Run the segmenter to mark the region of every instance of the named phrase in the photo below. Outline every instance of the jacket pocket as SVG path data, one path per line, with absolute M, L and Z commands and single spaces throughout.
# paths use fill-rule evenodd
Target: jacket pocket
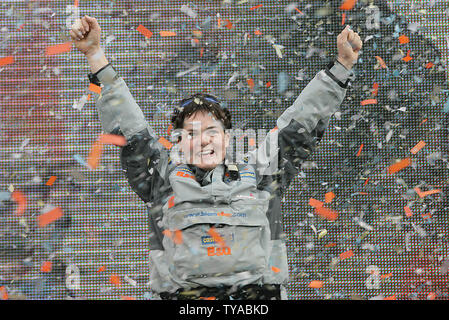
M 190 226 L 179 231 L 177 239 L 167 236 L 164 237 L 164 245 L 167 255 L 172 261 L 176 275 L 184 280 L 192 280 L 196 278 L 227 275 L 246 271 L 252 273 L 258 273 L 263 272 L 267 265 L 266 244 L 267 235 L 265 227 L 260 226 L 223 225 L 211 228 L 211 224 L 199 224 Z

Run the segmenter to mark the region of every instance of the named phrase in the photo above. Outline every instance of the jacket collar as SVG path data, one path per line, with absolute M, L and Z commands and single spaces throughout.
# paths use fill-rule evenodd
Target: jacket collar
M 188 164 L 188 166 L 193 172 L 197 181 L 203 186 L 208 184 L 211 183 L 212 179 L 212 175 L 215 170 L 218 166 L 223 166 L 224 168 L 224 173 L 228 172 L 227 166 L 223 163 L 222 163 L 216 166 L 216 168 L 209 170 L 205 170 L 190 164 Z

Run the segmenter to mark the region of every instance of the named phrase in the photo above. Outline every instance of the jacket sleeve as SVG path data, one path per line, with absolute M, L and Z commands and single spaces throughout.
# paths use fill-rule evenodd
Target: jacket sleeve
M 302 163 L 313 152 L 328 126 L 330 118 L 338 109 L 344 99 L 347 89 L 344 83 L 355 78 L 353 73 L 337 62 L 331 68 L 320 71 L 308 84 L 290 107 L 285 110 L 277 120 L 277 126 L 269 132 L 262 144 L 256 150 L 254 154 L 259 173 L 264 175 L 277 174 L 281 177 L 281 183 L 285 188 L 297 173 Z
M 111 65 L 97 73 L 98 78 L 103 85 L 101 95 L 96 105 L 102 128 L 105 133 L 119 134 L 125 136 L 127 143 L 121 150 L 121 164 L 124 172 L 133 191 L 145 202 L 154 201 L 155 192 L 162 184 L 162 179 L 165 175 L 169 161 L 168 153 L 164 147 L 158 142 L 158 138 L 154 131 L 145 119 L 143 112 L 136 102 L 125 82 L 117 73 Z

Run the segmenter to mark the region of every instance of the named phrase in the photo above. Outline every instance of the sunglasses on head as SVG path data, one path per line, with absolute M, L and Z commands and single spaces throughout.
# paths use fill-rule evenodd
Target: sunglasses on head
M 202 95 L 200 96 L 194 96 L 183 101 L 182 100 L 179 107 L 182 109 L 188 105 L 197 98 L 201 100 L 201 99 L 212 103 L 219 104 L 221 103 L 214 97 L 210 95 Z

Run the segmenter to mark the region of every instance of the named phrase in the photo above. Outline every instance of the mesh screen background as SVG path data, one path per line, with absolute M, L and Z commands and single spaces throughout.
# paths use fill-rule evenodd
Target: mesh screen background
M 365 42 L 356 70 L 357 79 L 349 90 L 338 114 L 333 118 L 318 148 L 304 165 L 283 198 L 284 227 L 287 238 L 290 278 L 287 290 L 289 299 L 448 299 L 448 161 L 447 44 L 444 33 L 448 26 L 446 1 L 358 1 L 354 9 L 345 12 L 339 9 L 341 1 L 99 1 L 79 0 L 79 12 L 98 18 L 103 34 L 102 45 L 110 61 L 124 79 L 156 132 L 166 138 L 170 114 L 177 100 L 195 92 L 204 91 L 218 96 L 232 112 L 234 128 L 272 129 L 279 114 L 290 105 L 313 76 L 336 56 L 336 37 L 342 28 L 342 18 L 357 30 Z M 121 171 L 118 147 L 106 146 L 98 169 L 90 170 L 84 163 L 101 130 L 94 102 L 99 97 L 88 90 L 88 64 L 74 47 L 69 53 L 47 56 L 44 48 L 69 41 L 67 26 L 76 11 L 73 1 L 1 1 L 1 57 L 13 56 L 15 63 L 0 67 L 1 94 L 0 298 L 19 299 L 59 299 L 66 298 L 111 299 L 152 299 L 148 281 L 148 229 L 145 206 L 128 185 Z M 335 192 L 336 198 L 325 205 L 340 213 L 335 222 L 320 218 L 308 204 L 311 197 L 322 202 L 329 191 Z M 39 228 L 37 217 L 55 207 L 61 208 L 64 214 L 59 220 Z M 367 26 L 368 6 L 376 6 L 380 11 L 379 30 Z M 10 197 L 14 190 L 22 192 L 28 201 L 23 216 L 15 214 L 18 204 Z M 411 166 L 394 174 L 386 173 L 390 163 L 411 157 Z M 361 106 L 361 101 L 373 98 L 373 83 L 378 83 L 377 104 Z M 154 35 L 148 40 L 135 29 L 141 24 L 152 31 Z M 92 98 L 79 111 L 72 106 L 90 93 Z M 427 144 L 417 154 L 411 154 L 409 150 L 422 140 Z M 425 197 L 418 196 L 415 189 L 441 191 Z M 198 15 L 194 19 L 179 9 L 185 4 Z M 177 32 L 175 37 L 160 37 L 161 30 Z M 273 44 L 284 46 L 282 58 L 277 55 Z M 410 43 L 401 44 L 397 38 L 403 34 L 409 37 Z M 384 60 L 388 68 L 380 68 L 376 55 Z M 51 176 L 58 177 L 52 186 L 45 185 Z M 321 288 L 312 288 L 311 281 L 321 281 Z M 406 205 L 414 214 L 409 217 L 403 212 Z M 403 61 L 409 49 L 412 61 Z M 218 28 L 217 12 L 222 20 Z

